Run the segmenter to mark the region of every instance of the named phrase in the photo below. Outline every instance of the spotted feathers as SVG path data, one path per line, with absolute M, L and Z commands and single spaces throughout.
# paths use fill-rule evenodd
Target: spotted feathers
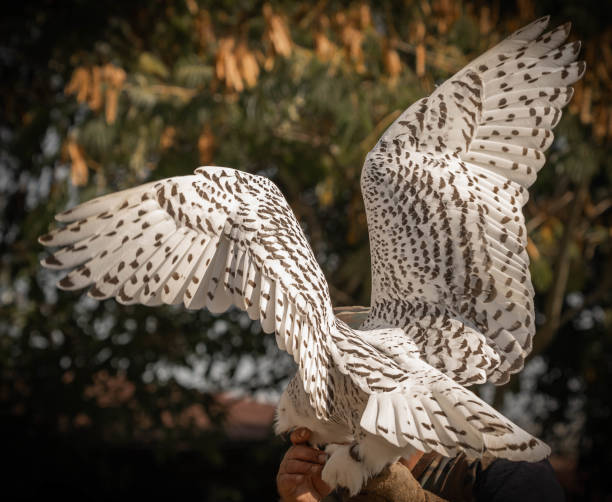
M 511 374 L 521 370 L 535 331 L 533 297 L 526 246 L 527 236 L 522 209 L 528 198 L 528 189 L 545 163 L 545 151 L 553 141 L 552 130 L 561 119 L 561 110 L 574 94 L 571 85 L 584 74 L 585 62 L 576 62 L 580 43 L 563 44 L 569 32 L 569 24 L 544 33 L 549 18 L 542 18 L 510 36 L 438 87 L 434 93 L 411 106 L 388 129 L 366 159 L 361 179 L 370 236 L 373 280 L 372 309 L 364 328 L 401 326 L 409 338 L 417 343 L 425 360 L 461 383 L 506 382 Z M 442 337 L 435 321 L 448 320 Z M 461 340 L 462 352 L 448 342 Z M 484 344 L 473 347 L 481 332 Z
M 69 291 L 89 287 L 89 295 L 101 300 L 113 297 L 122 304 L 183 304 L 189 309 L 205 308 L 219 313 L 234 305 L 260 321 L 264 332 L 274 333 L 279 347 L 294 356 L 299 370 L 285 391 L 278 406 L 277 433 L 303 426 L 312 429 L 316 443 L 354 441 L 333 451 L 323 476 L 331 486 L 349 482 L 353 493 L 363 481 L 390 462 L 417 449 L 451 455 L 465 451 L 471 458 L 488 454 L 515 460 L 537 461 L 550 453 L 548 447 L 513 424 L 462 386 L 489 380 L 501 384 L 521 368 L 531 348 L 534 331 L 533 293 L 526 250 L 527 237 L 522 208 L 553 139 L 552 130 L 573 93 L 571 85 L 583 75 L 584 63 L 576 61 L 580 43 L 563 44 L 569 32 L 568 24 L 543 34 L 549 19 L 543 18 L 514 33 L 404 112 L 384 134 L 365 160 L 361 183 L 366 208 L 372 256 L 372 306 L 359 330 L 351 328 L 333 313 L 326 280 L 293 213 L 277 187 L 266 178 L 222 167 L 199 168 L 194 175 L 167 179 L 97 198 L 56 216 L 65 225 L 39 238 L 43 245 L 60 247 L 41 264 L 51 269 L 72 269 L 57 285 Z

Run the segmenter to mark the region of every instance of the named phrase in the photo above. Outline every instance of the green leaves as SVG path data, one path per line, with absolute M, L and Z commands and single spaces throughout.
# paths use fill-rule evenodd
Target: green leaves
M 170 75 L 170 72 L 166 66 L 158 57 L 153 54 L 149 52 L 142 52 L 138 59 L 138 69 L 143 72 L 152 75 L 165 79 Z
M 203 63 L 197 56 L 191 56 L 178 61 L 174 68 L 174 78 L 178 84 L 193 88 L 202 88 L 211 82 L 214 74 L 212 67 Z
M 80 130 L 78 136 L 78 141 L 85 149 L 89 153 L 99 159 L 107 157 L 117 139 L 117 127 L 114 125 L 108 125 L 102 117 L 98 116 L 86 121 Z

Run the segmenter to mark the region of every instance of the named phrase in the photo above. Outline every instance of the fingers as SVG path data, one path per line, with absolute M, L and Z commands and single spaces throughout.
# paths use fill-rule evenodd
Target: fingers
M 282 502 L 320 502 L 324 495 L 316 491 L 310 477 L 306 475 L 296 474 L 282 474 L 277 477 L 277 487 Z
M 288 487 L 293 489 L 297 485 L 303 483 L 306 478 L 306 476 L 302 474 L 279 473 L 277 477 L 277 483 L 279 491 L 283 490 Z
M 277 476 L 277 487 L 282 500 L 296 500 L 312 502 L 318 501 L 330 492 L 329 488 L 321 479 L 321 473 L 328 456 L 325 452 L 311 447 L 306 444 L 311 434 L 310 430 L 302 427 L 293 431 L 290 438 L 293 444 L 286 453 L 281 463 Z
M 294 495 L 298 488 L 306 483 L 306 477 L 301 474 L 293 474 L 281 473 L 279 472 L 276 479 L 277 485 L 277 489 L 282 501 L 297 500 L 297 499 Z
M 311 480 L 314 490 L 323 496 L 323 497 L 327 495 L 332 491 L 330 487 L 322 480 L 321 475 L 321 470 L 319 472 L 311 476 Z
M 293 459 L 288 459 L 284 464 L 284 472 L 291 474 L 316 474 L 320 472 L 323 468 L 323 464 L 307 462 Z
M 303 428 L 298 428 L 293 431 L 290 436 L 290 439 L 293 444 L 299 444 L 306 443 L 310 437 L 311 432 L 309 429 L 301 427 Z
M 303 445 L 295 445 L 290 448 L 287 452 L 283 461 L 293 459 L 319 464 L 324 464 L 327 459 L 327 455 L 325 452 Z

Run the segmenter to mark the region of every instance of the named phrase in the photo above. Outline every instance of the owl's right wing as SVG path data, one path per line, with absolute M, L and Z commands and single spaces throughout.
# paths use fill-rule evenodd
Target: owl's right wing
M 528 198 L 528 189 L 545 162 L 545 152 L 553 140 L 553 130 L 573 93 L 571 85 L 583 76 L 585 63 L 576 61 L 580 47 L 579 42 L 562 45 L 569 33 L 569 23 L 543 34 L 549 19 L 545 17 L 519 30 L 448 79 L 429 96 L 412 105 L 389 127 L 365 161 L 361 181 L 367 216 L 372 258 L 372 308 L 364 328 L 394 326 L 403 328 L 420 347 L 426 361 L 464 385 L 489 381 L 500 384 L 522 368 L 526 356 L 531 350 L 535 327 L 532 286 L 526 249 L 527 236 L 522 209 Z
M 395 446 L 403 448 L 409 445 L 421 451 L 435 451 L 446 456 L 454 456 L 462 451 L 470 458 L 481 457 L 486 453 L 496 457 L 519 461 L 538 461 L 550 454 L 548 446 L 508 420 L 477 396 L 429 364 L 421 358 L 414 344 L 413 349 L 402 353 L 389 353 L 389 348 L 406 343 L 405 333 L 398 329 L 387 329 L 368 331 L 354 330 L 337 318 L 331 350 L 337 368 L 351 379 L 354 384 L 365 393 L 367 400 L 360 418 L 360 427 L 367 432 L 382 437 Z

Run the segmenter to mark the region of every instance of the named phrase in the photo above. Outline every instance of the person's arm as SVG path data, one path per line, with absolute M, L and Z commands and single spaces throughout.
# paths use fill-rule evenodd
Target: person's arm
M 282 459 L 276 479 L 278 491 L 282 502 L 318 502 L 332 491 L 321 479 L 321 472 L 327 459 L 327 453 L 311 447 L 307 443 L 311 432 L 303 427 L 292 432 L 290 439 L 293 444 Z
M 370 480 L 363 488 L 360 493 L 350 498 L 345 496 L 341 497 L 343 502 L 447 502 L 447 501 L 430 492 L 423 489 L 419 483 L 412 475 L 410 469 L 398 462 L 384 469 L 380 474 Z
M 490 464 L 488 468 L 480 470 L 477 475 L 474 487 L 474 494 L 477 501 L 498 502 L 507 502 L 520 500 L 522 502 L 538 502 L 542 500 L 553 502 L 561 502 L 565 500 L 563 491 L 548 460 L 531 463 L 527 462 L 514 462 L 503 459 L 497 459 Z

